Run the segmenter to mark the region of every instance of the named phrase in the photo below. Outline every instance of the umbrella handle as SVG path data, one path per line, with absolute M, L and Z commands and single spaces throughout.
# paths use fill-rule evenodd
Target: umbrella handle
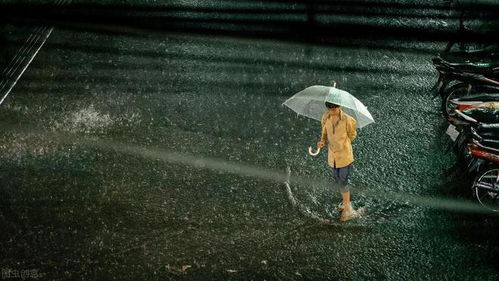
M 314 152 L 312 151 L 312 147 L 309 146 L 309 147 L 308 151 L 311 156 L 317 156 L 319 153 L 321 149 L 322 148 L 318 148 L 316 152 Z

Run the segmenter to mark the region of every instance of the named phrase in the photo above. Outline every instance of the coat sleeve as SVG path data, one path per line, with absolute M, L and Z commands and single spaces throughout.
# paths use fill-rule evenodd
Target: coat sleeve
M 350 119 L 347 126 L 347 133 L 350 140 L 351 141 L 352 141 L 356 138 L 357 134 L 356 128 L 357 130 L 356 121 L 354 118 L 348 118 Z
M 325 124 L 326 120 L 326 116 L 328 115 L 324 114 L 322 117 L 321 124 L 321 141 L 324 141 L 324 143 L 327 139 L 327 133 Z

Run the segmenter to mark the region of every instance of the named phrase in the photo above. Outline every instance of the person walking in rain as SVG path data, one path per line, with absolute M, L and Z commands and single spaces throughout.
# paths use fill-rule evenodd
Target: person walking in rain
M 319 154 L 321 148 L 325 146 L 326 140 L 328 141 L 328 164 L 332 169 L 335 183 L 338 187 L 343 199 L 342 205 L 337 208 L 341 210 L 340 221 L 346 221 L 358 217 L 364 213 L 363 207 L 356 212 L 350 202 L 350 187 L 348 184 L 348 178 L 352 169 L 353 157 L 352 141 L 356 138 L 357 134 L 356 130 L 364 127 L 375 122 L 372 116 L 365 105 L 351 94 L 344 90 L 336 88 L 335 81 L 332 86 L 313 85 L 306 88 L 286 100 L 283 104 L 297 113 L 304 116 L 321 122 L 321 139 L 317 142 L 318 152 L 313 152 L 309 146 L 309 154 L 315 156 Z
M 318 149 L 324 147 L 327 139 L 328 145 L 328 165 L 332 168 L 334 181 L 338 187 L 342 197 L 342 203 L 340 221 L 347 221 L 360 216 L 359 212 L 355 211 L 350 202 L 350 186 L 348 183 L 348 178 L 353 168 L 352 164 L 354 160 L 353 155 L 352 141 L 356 138 L 357 134 L 356 129 L 357 129 L 356 120 L 347 114 L 343 112 L 341 106 L 328 102 L 324 102 L 328 110 L 322 115 L 321 126 L 321 138 L 317 145 Z

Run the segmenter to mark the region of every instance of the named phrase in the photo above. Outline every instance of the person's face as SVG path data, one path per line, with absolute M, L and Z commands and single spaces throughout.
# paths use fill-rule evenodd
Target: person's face
M 338 107 L 328 107 L 328 111 L 332 114 L 334 115 L 338 115 L 340 112 L 341 106 L 336 106 Z

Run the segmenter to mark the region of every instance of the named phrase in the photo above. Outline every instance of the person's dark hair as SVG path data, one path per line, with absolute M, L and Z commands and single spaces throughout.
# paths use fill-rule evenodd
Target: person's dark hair
M 333 103 L 327 102 L 325 102 L 325 106 L 328 108 L 336 108 L 340 106 L 338 105 Z

